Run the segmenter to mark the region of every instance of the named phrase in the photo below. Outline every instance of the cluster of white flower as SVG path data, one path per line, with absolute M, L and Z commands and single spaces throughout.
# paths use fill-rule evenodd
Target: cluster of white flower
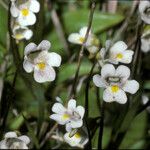
M 40 9 L 40 3 L 36 0 L 28 0 L 25 2 L 24 3 L 19 0 L 11 0 L 11 9 L 10 7 L 11 14 L 14 19 L 13 24 L 12 22 L 13 35 L 12 35 L 16 40 L 17 41 L 25 39 L 28 40 L 32 37 L 33 33 L 27 26 L 34 25 L 36 21 L 36 17 L 34 13 L 38 13 Z
M 130 70 L 127 66 L 121 65 L 119 65 L 116 69 L 112 64 L 117 64 L 115 65 L 119 64 L 119 62 L 123 63 L 128 64 L 132 61 L 132 57 L 134 53 L 132 50 L 127 50 L 127 45 L 122 41 L 120 41 L 111 46 L 110 41 L 107 41 L 106 44 L 106 48 L 102 48 L 100 52 L 99 53 L 100 58 L 99 62 L 102 67 L 101 72 L 101 76 L 97 74 L 93 76 L 93 80 L 94 84 L 98 87 L 101 87 L 105 89 L 103 95 L 103 100 L 106 102 L 111 102 L 115 101 L 121 104 L 122 104 L 126 103 L 127 99 L 126 92 L 133 94 L 136 93 L 139 88 L 139 84 L 137 81 L 133 80 L 128 80 L 128 79 L 130 76 Z M 113 63 L 111 64 L 106 64 L 107 63 Z
M 72 146 L 77 146 L 79 143 L 86 144 L 83 139 L 83 137 L 81 133 L 77 130 L 83 126 L 83 119 L 85 111 L 84 107 L 80 106 L 76 106 L 76 100 L 72 99 L 70 99 L 68 103 L 67 109 L 66 107 L 65 107 L 60 103 L 58 103 L 58 102 L 53 105 L 52 110 L 55 113 L 51 115 L 50 118 L 56 121 L 57 121 L 57 123 L 61 125 L 65 125 L 67 133 L 64 136 L 64 140 L 69 144 Z
M 6 133 L 3 140 L 1 141 L 0 142 L 0 149 L 28 149 L 28 145 L 30 142 L 30 141 L 29 137 L 24 135 L 20 136 L 17 136 L 16 132 L 9 132 L 7 133 Z
M 140 2 L 139 6 L 139 10 L 141 17 L 141 18 L 145 24 L 146 24 L 144 28 L 145 28 L 141 37 L 141 50 L 145 53 L 149 52 L 150 50 L 150 1 L 148 0 L 143 0 L 141 1 Z
M 96 53 L 98 51 L 99 47 L 99 41 L 97 37 L 91 32 L 91 31 L 90 29 L 88 37 L 86 41 L 85 46 L 90 54 L 92 55 Z M 81 45 L 85 42 L 85 38 L 87 30 L 87 27 L 84 27 L 80 29 L 79 33 L 73 33 L 69 35 L 68 40 L 68 41 L 72 43 Z

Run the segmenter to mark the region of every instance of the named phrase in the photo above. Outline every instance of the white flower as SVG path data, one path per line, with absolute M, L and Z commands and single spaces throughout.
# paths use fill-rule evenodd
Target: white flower
M 105 63 L 105 62 L 109 62 L 114 64 L 118 64 L 119 62 L 122 63 L 128 64 L 131 63 L 132 59 L 132 57 L 134 53 L 132 50 L 127 50 L 127 46 L 123 41 L 119 41 L 115 43 L 115 44 L 111 46 L 111 42 L 110 41 L 106 41 L 106 48 L 102 48 L 99 53 L 100 57 L 99 63 L 100 63 L 102 67 Z
M 53 67 L 59 67 L 61 63 L 61 56 L 56 53 L 53 52 L 49 53 L 48 50 L 49 49 L 51 45 L 49 41 L 44 40 L 37 46 L 36 44 L 32 43 L 28 44 L 25 48 L 24 55 L 25 55 L 23 64 L 23 68 L 24 68 L 26 72 L 31 73 L 33 70 L 34 72 L 34 78 L 36 82 L 42 83 L 48 81 L 53 81 L 55 79 L 56 75 L 55 70 L 54 71 Z
M 32 30 L 31 30 L 26 27 L 21 26 L 17 24 L 17 26 L 16 24 L 13 28 L 13 37 L 17 40 L 21 40 L 25 39 L 28 40 L 32 37 L 33 33 Z
M 29 137 L 24 135 L 20 136 L 16 136 L 18 135 L 14 132 L 9 132 L 5 134 L 4 140 L 0 141 L 0 149 L 28 149 L 28 146 L 27 146 L 30 142 L 30 141 Z
M 68 107 L 66 108 L 60 103 L 55 103 L 52 108 L 52 111 L 56 114 L 53 114 L 49 117 L 52 119 L 58 122 L 58 124 L 65 125 L 66 125 L 66 128 L 67 132 L 70 132 L 72 129 L 79 128 L 83 125 L 83 118 L 85 111 L 84 107 L 80 106 L 77 106 L 76 108 L 76 100 L 72 99 L 70 99 L 68 103 Z
M 94 84 L 98 87 L 102 87 L 105 88 L 103 95 L 103 97 L 104 101 L 108 102 L 112 102 L 115 101 L 121 104 L 122 104 L 126 103 L 127 99 L 126 93 L 124 92 L 132 93 L 130 94 L 135 94 L 139 88 L 139 84 L 137 81 L 133 80 L 128 80 L 128 79 L 130 75 L 130 70 L 128 67 L 121 65 L 116 69 L 115 68 L 112 64 L 107 64 L 103 66 L 101 70 L 101 76 L 97 74 L 93 76 L 93 80 Z
M 140 1 L 139 7 L 139 11 L 141 16 L 141 18 L 145 23 L 150 24 L 150 1 L 145 0 L 141 0 L 143 1 Z
M 150 50 L 150 29 L 145 32 L 143 34 L 141 38 L 141 50 L 145 53 L 149 52 Z
M 73 33 L 69 35 L 68 40 L 70 42 L 76 44 L 82 45 L 84 43 L 87 30 L 87 27 L 84 27 L 80 29 L 79 33 Z M 90 31 L 86 42 L 85 45 L 87 49 L 90 53 L 96 53 L 98 51 L 99 45 L 99 41 L 96 37 L 96 36 L 91 33 L 91 31 Z
M 77 132 L 72 136 L 70 138 L 70 132 L 67 132 L 64 136 L 64 138 L 65 142 L 69 144 L 70 146 L 74 147 L 80 145 L 82 145 L 82 148 L 88 141 L 87 135 L 86 137 L 79 132 Z
M 142 103 L 143 105 L 147 104 L 148 100 L 149 102 L 149 97 L 147 95 L 143 94 L 142 97 Z M 146 109 L 150 114 L 150 107 L 149 105 Z
M 26 26 L 35 24 L 36 20 L 36 17 L 34 13 L 35 13 L 39 12 L 40 8 L 40 5 L 38 1 L 36 0 L 30 0 L 26 2 L 27 3 L 22 4 L 17 7 L 15 3 L 13 2 L 12 1 L 11 9 L 11 13 L 13 17 L 17 17 L 17 20 L 21 26 Z

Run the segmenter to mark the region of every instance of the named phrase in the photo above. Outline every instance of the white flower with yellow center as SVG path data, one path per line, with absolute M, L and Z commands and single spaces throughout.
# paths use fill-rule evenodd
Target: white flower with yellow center
M 34 71 L 34 78 L 36 82 L 42 83 L 48 81 L 53 81 L 55 79 L 56 75 L 55 70 L 54 71 L 53 67 L 59 67 L 61 63 L 61 56 L 56 53 L 53 52 L 49 53 L 48 50 L 49 49 L 51 45 L 49 41 L 44 40 L 37 46 L 36 44 L 32 43 L 28 44 L 25 48 L 25 50 L 24 55 L 25 55 L 23 64 L 23 68 L 24 68 L 26 72 L 30 73 Z
M 106 41 L 106 48 L 102 48 L 99 53 L 100 57 L 100 64 L 103 65 L 107 62 L 113 63 L 114 64 L 118 64 L 119 62 L 122 63 L 127 64 L 131 63 L 134 52 L 131 50 L 127 50 L 127 46 L 123 41 L 119 41 L 115 43 L 115 44 L 111 46 L 111 42 L 109 41 L 110 40 Z
M 18 135 L 14 132 L 9 132 L 5 134 L 4 140 L 0 141 L 0 149 L 28 149 L 28 146 L 27 146 L 30 142 L 30 141 L 29 137 L 24 135 L 20 136 L 16 136 Z
M 84 27 L 80 29 L 79 33 L 73 33 L 69 35 L 68 40 L 70 42 L 76 44 L 82 45 L 84 43 L 87 30 L 87 27 Z M 99 45 L 99 41 L 96 37 L 96 36 L 91 33 L 91 31 L 90 31 L 86 42 L 85 45 L 87 49 L 90 53 L 96 53 L 98 51 Z
M 128 79 L 130 76 L 130 70 L 128 67 L 121 65 L 116 69 L 115 68 L 112 64 L 107 64 L 103 66 L 101 70 L 101 76 L 97 74 L 93 76 L 93 81 L 96 86 L 99 87 L 105 88 L 103 95 L 103 98 L 105 102 L 111 102 L 115 101 L 121 104 L 122 104 L 126 103 L 127 99 L 126 93 L 124 92 L 132 93 L 130 94 L 135 94 L 139 88 L 139 84 L 137 81 L 133 80 L 128 80 Z
M 28 40 L 32 37 L 33 33 L 32 30 L 31 30 L 26 27 L 21 26 L 19 25 L 15 25 L 13 28 L 13 36 L 17 41 L 25 39 Z
M 58 122 L 58 124 L 65 125 L 66 125 L 66 129 L 68 133 L 69 132 L 73 129 L 80 128 L 83 124 L 83 118 L 85 111 L 84 107 L 80 106 L 77 106 L 76 108 L 76 100 L 72 99 L 70 99 L 68 103 L 68 107 L 66 108 L 60 103 L 55 103 L 52 108 L 52 111 L 56 114 L 53 114 L 49 117 L 52 119 Z
M 145 23 L 150 24 L 150 1 L 148 0 L 141 0 L 139 6 L 139 13 L 140 11 L 141 18 Z
M 26 26 L 35 24 L 36 20 L 36 17 L 34 13 L 38 13 L 40 9 L 40 5 L 38 1 L 36 0 L 28 0 L 26 3 L 22 4 L 17 7 L 14 3 L 15 2 L 12 2 L 11 9 L 11 13 L 13 17 L 17 17 L 17 20 L 21 26 Z

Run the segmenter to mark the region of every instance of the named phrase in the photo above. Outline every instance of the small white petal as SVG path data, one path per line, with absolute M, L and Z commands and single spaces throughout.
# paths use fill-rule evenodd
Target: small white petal
M 77 146 L 80 142 L 81 141 L 81 137 L 78 137 L 78 138 L 74 135 L 73 137 L 69 137 L 70 133 L 66 133 L 64 136 L 64 140 L 71 146 L 73 147 Z
M 37 45 L 34 43 L 29 43 L 25 48 L 24 55 L 27 55 L 31 52 L 33 52 L 37 50 Z
M 47 63 L 51 66 L 55 67 L 59 67 L 61 63 L 61 56 L 59 54 L 52 52 L 50 53 L 47 54 L 48 59 L 47 57 Z
M 36 17 L 35 14 L 30 11 L 29 10 L 29 15 L 25 17 L 21 15 L 19 15 L 18 20 L 17 20 L 21 26 L 23 26 L 34 25 L 36 21 Z
M 75 120 L 77 121 L 71 120 L 70 124 L 72 128 L 79 128 L 83 125 L 83 121 L 81 120 Z
M 105 78 L 109 76 L 114 76 L 115 74 L 115 67 L 111 64 L 107 64 L 103 66 L 101 70 L 101 74 L 102 78 Z
M 81 117 L 81 120 L 84 116 L 85 111 L 84 107 L 80 106 L 77 106 L 76 111 L 77 109 L 77 111 Z
M 6 140 L 2 140 L 1 142 L 0 140 L 0 149 L 8 149 L 8 146 L 6 144 Z
M 88 49 L 89 53 L 94 54 L 98 51 L 98 47 L 93 45 L 91 46 L 87 46 L 87 51 Z
M 85 37 L 86 33 L 88 28 L 86 27 L 82 27 L 79 32 L 81 36 Z
M 141 38 L 141 50 L 145 53 L 146 53 L 150 51 L 150 39 Z
M 68 109 L 73 110 L 76 108 L 76 100 L 74 99 L 70 99 L 68 103 Z
M 130 70 L 127 66 L 122 65 L 118 66 L 118 68 L 116 70 L 116 71 L 115 75 L 121 77 L 125 79 L 125 80 L 129 78 L 130 74 Z
M 111 87 L 108 88 L 104 91 L 103 96 L 104 101 L 108 102 L 112 102 L 115 101 L 121 104 L 125 104 L 127 102 L 127 98 L 126 94 L 123 90 L 119 89 L 117 92 L 113 92 L 111 91 Z
M 30 142 L 30 140 L 28 136 L 23 135 L 17 138 L 21 140 L 24 142 L 26 143 L 24 144 L 29 144 Z
M 127 64 L 131 63 L 133 54 L 134 54 L 134 52 L 130 50 L 127 50 L 123 52 L 123 58 L 119 61 L 126 64 Z
M 52 114 L 51 116 L 50 114 L 50 119 L 55 120 L 58 124 L 65 125 L 68 121 L 70 119 L 62 119 L 62 115 L 58 114 Z
M 29 8 L 32 12 L 36 13 L 39 12 L 40 8 L 40 3 L 36 0 L 31 0 L 30 3 L 30 7 Z
M 39 50 L 48 51 L 50 49 L 51 45 L 52 44 L 48 41 L 46 40 L 44 40 L 42 41 L 41 42 L 38 46 L 37 49 Z
M 65 114 L 63 113 L 67 111 L 65 107 L 60 103 L 55 103 L 52 108 L 52 110 L 54 113 L 61 114 Z
M 125 51 L 127 49 L 127 45 L 122 41 L 120 41 L 116 42 L 110 49 L 110 52 L 113 53 L 119 53 Z
M 32 30 L 26 30 L 26 32 L 24 34 L 25 39 L 28 40 L 33 36 L 33 34 Z
M 11 15 L 14 17 L 18 17 L 19 13 L 19 10 L 16 6 L 14 2 L 13 2 L 10 8 Z
M 26 72 L 31 73 L 33 71 L 34 67 L 34 65 L 27 60 L 25 59 L 23 63 L 23 67 Z
M 125 84 L 123 88 L 123 90 L 129 93 L 134 94 L 138 91 L 139 87 L 139 83 L 137 81 L 133 80 L 128 80 Z
M 5 138 L 10 138 L 17 137 L 17 134 L 14 132 L 8 132 L 5 134 Z
M 41 83 L 50 81 L 54 81 L 56 76 L 55 70 L 50 66 L 46 66 L 44 70 L 40 70 L 35 68 L 34 71 L 34 78 L 36 82 Z
M 72 131 L 72 127 L 70 122 L 68 123 L 67 123 L 65 127 L 67 128 L 65 128 L 67 132 L 71 132 Z
M 81 36 L 81 35 L 77 33 L 73 33 L 69 35 L 68 40 L 70 42 L 76 44 L 82 44 L 83 42 L 83 41 L 79 39 L 81 38 L 85 38 Z
M 94 84 L 98 87 L 106 87 L 106 84 L 104 80 L 100 75 L 97 74 L 93 76 L 93 80 Z

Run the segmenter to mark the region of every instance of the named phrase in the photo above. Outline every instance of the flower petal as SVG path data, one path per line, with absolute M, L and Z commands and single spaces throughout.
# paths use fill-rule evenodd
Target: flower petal
M 27 30 L 24 32 L 24 36 L 26 40 L 29 40 L 33 35 L 33 34 L 32 30 Z
M 68 103 L 68 109 L 73 110 L 76 108 L 76 100 L 74 99 L 70 99 Z
M 75 120 L 70 120 L 71 127 L 74 128 L 79 128 L 83 125 L 83 121 L 82 120 L 78 120 L 74 121 Z
M 97 74 L 93 76 L 93 80 L 94 84 L 98 87 L 106 87 L 106 84 L 104 80 L 100 75 Z
M 32 52 L 36 51 L 37 47 L 38 46 L 34 43 L 29 43 L 25 48 L 24 55 L 27 55 L 31 53 Z
M 81 117 L 81 120 L 84 116 L 85 110 L 85 108 L 81 106 L 77 106 L 76 111 L 77 109 L 77 111 Z
M 5 134 L 5 138 L 10 138 L 17 137 L 17 136 L 16 132 L 8 132 Z
M 129 93 L 134 94 L 138 91 L 139 87 L 139 83 L 137 81 L 133 80 L 128 80 L 125 84 L 123 88 L 123 90 Z
M 77 33 L 73 33 L 69 35 L 68 40 L 70 42 L 76 44 L 82 44 L 83 42 L 84 41 L 80 40 L 80 38 L 84 38 L 85 37 L 81 37 L 81 35 Z
M 47 63 L 51 66 L 55 67 L 59 67 L 61 63 L 61 56 L 59 54 L 52 52 L 50 53 L 48 53 L 47 56 Z
M 67 118 L 66 120 L 62 119 L 62 115 L 58 114 L 52 114 L 51 116 L 50 114 L 50 119 L 56 120 L 55 121 L 59 124 L 64 125 L 68 122 Z
M 115 101 L 121 104 L 125 104 L 127 101 L 127 97 L 124 91 L 120 89 L 116 92 L 112 92 L 111 89 L 111 87 L 110 87 L 106 89 L 103 94 L 103 98 L 105 102 L 111 102 Z
M 34 68 L 34 77 L 35 81 L 41 83 L 49 81 L 51 81 L 55 80 L 56 74 L 54 69 L 50 66 L 46 66 L 44 70 L 41 70 Z
M 65 128 L 67 132 L 71 132 L 72 129 L 71 124 L 70 122 L 66 124 Z
M 116 42 L 110 49 L 110 52 L 113 53 L 119 53 L 125 51 L 127 49 L 127 45 L 122 41 L 120 41 Z
M 115 75 L 121 77 L 125 80 L 129 78 L 130 74 L 130 70 L 127 66 L 121 65 L 117 67 L 119 68 L 116 69 L 116 71 Z
M 34 65 L 28 61 L 29 60 L 24 59 L 23 66 L 24 70 L 29 73 L 31 73 L 33 71 L 34 67 Z
M 36 13 L 39 12 L 40 8 L 40 3 L 36 0 L 31 0 L 30 3 L 30 7 L 29 8 L 32 12 Z
M 107 78 L 109 76 L 114 76 L 115 74 L 115 67 L 111 64 L 107 64 L 103 66 L 101 70 L 101 74 L 102 78 Z
M 88 27 L 82 27 L 79 32 L 79 34 L 83 37 L 85 37 Z
M 10 9 L 11 15 L 14 17 L 18 17 L 19 13 L 19 10 L 16 6 L 14 2 L 12 2 Z
M 65 107 L 60 103 L 55 103 L 52 108 L 52 111 L 55 113 L 60 114 L 64 114 L 65 111 L 67 111 Z
M 30 140 L 28 136 L 23 135 L 17 138 L 21 140 L 24 142 L 26 143 L 24 144 L 29 144 L 30 142 Z
M 131 63 L 133 54 L 134 54 L 134 52 L 130 50 L 127 50 L 123 52 L 123 58 L 120 60 L 119 61 L 123 63 L 127 64 Z
M 42 42 L 38 45 L 37 49 L 39 50 L 43 50 L 48 51 L 50 49 L 51 45 L 51 43 L 49 41 L 45 40 L 41 41 Z

